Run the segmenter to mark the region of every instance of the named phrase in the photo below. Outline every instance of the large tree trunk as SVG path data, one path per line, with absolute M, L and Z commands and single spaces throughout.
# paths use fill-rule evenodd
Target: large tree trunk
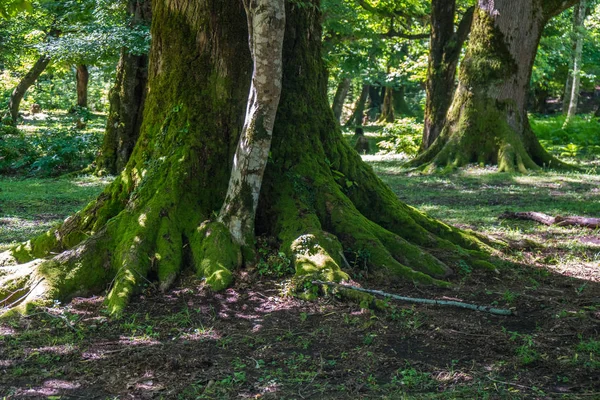
M 565 95 L 563 106 L 563 110 L 567 116 L 565 121 L 565 125 L 576 115 L 579 97 L 583 43 L 584 36 L 582 31 L 586 14 L 586 0 L 579 0 L 579 4 L 574 11 L 573 26 L 573 31 L 574 51 L 573 58 L 571 63 L 572 69 L 569 70 L 569 75 Z
M 109 93 L 109 106 L 110 106 L 104 138 L 100 153 L 96 160 L 96 173 L 100 175 L 105 174 L 115 175 L 121 172 L 127 163 L 132 153 L 135 144 L 139 136 L 143 117 L 144 106 L 147 92 L 148 74 L 148 54 L 132 54 L 127 48 L 121 48 L 115 83 Z M 151 0 L 145 0 L 139 1 L 133 0 L 128 2 L 128 10 L 134 24 L 149 24 L 151 20 Z
M 431 34 L 428 73 L 426 84 L 426 100 L 423 137 L 421 151 L 429 148 L 441 133 L 446 121 L 446 115 L 451 104 L 455 88 L 455 79 L 458 62 L 461 50 L 470 30 L 473 17 L 473 7 L 468 10 L 463 17 L 456 34 L 454 24 L 456 5 L 456 0 L 432 0 L 431 25 Z
M 432 146 L 409 164 L 425 169 L 436 168 L 453 168 L 475 162 L 484 165 L 497 165 L 500 171 L 522 171 L 543 167 L 559 167 L 564 165 L 546 152 L 540 144 L 530 127 L 526 110 L 526 99 L 534 60 L 543 28 L 550 17 L 572 4 L 575 1 L 561 1 L 543 2 L 536 0 L 525 0 L 516 2 L 511 0 L 480 0 L 475 11 L 467 52 L 460 71 L 459 84 L 447 116 L 447 122 L 441 134 Z
M 10 96 L 9 103 L 9 109 L 10 117 L 15 125 L 17 122 L 20 104 L 26 92 L 35 82 L 46 68 L 50 62 L 50 57 L 46 55 L 42 55 L 37 60 L 32 67 L 21 80 Z
M 78 64 L 76 67 L 76 80 L 77 102 L 77 106 L 84 108 L 87 108 L 88 104 L 88 92 L 89 72 L 87 66 L 83 64 Z
M 370 85 L 364 84 L 362 87 L 361 92 L 355 104 L 353 113 L 346 123 L 345 126 L 362 126 L 364 117 L 365 106 L 369 93 Z
M 150 279 L 157 279 L 163 289 L 172 284 L 182 267 L 189 264 L 215 291 L 227 287 L 233 279 L 233 270 L 241 264 L 241 250 L 223 224 L 209 220 L 225 203 L 233 156 L 242 130 L 252 68 L 244 10 L 239 0 L 155 0 L 150 59 L 149 88 L 141 134 L 126 168 L 96 201 L 55 229 L 1 255 L 0 259 L 23 263 L 42 256 L 46 259 L 1 269 L 0 302 L 21 310 L 34 299 L 55 298 L 63 300 L 109 288 L 106 299 L 110 312 L 121 312 L 131 295 Z M 345 250 L 360 250 L 369 256 L 368 263 L 375 277 L 387 280 L 397 277 L 427 283 L 446 284 L 438 280 L 448 276 L 460 261 L 491 269 L 481 243 L 472 236 L 434 220 L 401 202 L 346 143 L 329 107 L 327 96 L 327 75 L 321 58 L 319 1 L 313 0 L 314 7 L 299 7 L 287 1 L 283 61 L 282 93 L 274 128 L 271 152 L 265 173 L 256 217 L 256 233 L 278 238 L 282 250 L 294 261 L 297 288 L 303 289 L 307 278 L 337 281 L 349 277 L 342 271 Z
M 343 78 L 339 83 L 335 93 L 332 105 L 332 110 L 334 114 L 334 118 L 339 122 L 343 111 L 343 107 L 349 90 L 351 82 L 350 78 Z

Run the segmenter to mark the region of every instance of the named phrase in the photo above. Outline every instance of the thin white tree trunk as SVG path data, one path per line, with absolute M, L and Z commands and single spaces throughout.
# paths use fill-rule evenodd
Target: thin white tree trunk
M 285 26 L 285 0 L 244 0 L 248 23 L 250 48 L 254 66 L 251 87 L 248 100 L 245 122 L 235 155 L 226 198 L 219 215 L 219 220 L 227 226 L 235 241 L 241 245 L 251 245 L 254 237 L 254 222 L 264 171 L 268 160 L 274 123 L 282 86 L 282 50 Z
M 565 123 L 566 124 L 576 115 L 579 97 L 580 81 L 582 59 L 583 43 L 583 26 L 585 18 L 586 4 L 586 0 L 580 0 L 578 7 L 574 11 L 575 15 L 573 28 L 575 37 L 575 46 L 573 60 L 573 66 L 571 79 L 571 84 L 566 87 L 571 90 L 569 97 L 567 116 Z

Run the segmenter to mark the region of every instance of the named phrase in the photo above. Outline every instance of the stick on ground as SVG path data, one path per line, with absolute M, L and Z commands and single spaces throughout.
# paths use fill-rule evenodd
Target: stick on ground
M 549 226 L 553 225 L 560 226 L 578 226 L 593 229 L 600 228 L 600 218 L 592 218 L 577 216 L 564 217 L 560 216 L 553 217 L 544 213 L 536 212 L 505 212 L 498 217 L 500 218 L 509 219 L 532 220 Z
M 458 307 L 476 311 L 486 312 L 497 315 L 512 315 L 514 311 L 507 309 L 501 309 L 485 306 L 474 305 L 472 304 L 455 301 L 438 300 L 406 297 L 388 293 L 379 290 L 367 289 L 349 285 L 340 284 L 333 282 L 327 282 L 316 280 L 312 284 L 328 285 L 356 291 L 363 292 L 397 300 L 414 303 L 427 304 Z

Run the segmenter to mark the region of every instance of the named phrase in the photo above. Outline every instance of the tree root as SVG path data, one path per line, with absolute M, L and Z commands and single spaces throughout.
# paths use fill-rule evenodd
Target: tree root
M 508 219 L 531 220 L 535 221 L 548 226 L 554 225 L 562 227 L 567 226 L 575 226 L 596 229 L 600 228 L 600 218 L 593 218 L 577 216 L 570 216 L 566 217 L 558 216 L 554 217 L 540 212 L 505 212 L 498 217 L 501 219 Z
M 418 298 L 414 298 L 396 295 L 378 290 L 366 289 L 359 287 L 331 282 L 327 282 L 316 280 L 311 283 L 321 285 L 327 285 L 354 291 L 371 294 L 406 302 L 422 304 L 426 304 L 446 306 L 450 306 L 467 309 L 475 311 L 485 312 L 497 315 L 502 315 L 506 316 L 513 315 L 513 311 L 508 309 L 500 309 L 487 306 L 482 306 L 466 303 L 456 301 L 438 300 Z

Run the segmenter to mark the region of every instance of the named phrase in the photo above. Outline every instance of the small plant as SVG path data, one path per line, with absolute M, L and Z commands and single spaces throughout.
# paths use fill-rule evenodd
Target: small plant
M 515 350 L 515 354 L 519 357 L 520 363 L 523 365 L 527 365 L 532 363 L 538 360 L 540 356 L 537 350 L 534 348 L 535 344 L 531 335 L 523 335 L 516 332 L 509 332 L 510 336 L 509 341 L 521 341 L 522 345 L 517 347 Z
M 262 238 L 257 242 L 258 252 L 260 257 L 257 266 L 258 275 L 279 278 L 291 274 L 294 272 L 291 266 L 291 261 L 286 254 L 280 251 L 274 251 L 274 245 L 269 243 L 268 239 Z

